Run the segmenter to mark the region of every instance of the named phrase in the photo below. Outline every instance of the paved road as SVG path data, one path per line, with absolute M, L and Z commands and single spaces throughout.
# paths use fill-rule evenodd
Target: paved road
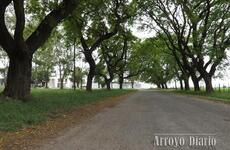
M 41 150 L 156 150 L 161 150 L 166 148 L 164 147 L 160 147 L 156 145 L 159 138 L 161 138 L 167 142 L 166 145 L 168 145 L 171 150 L 179 150 L 179 148 L 171 147 L 166 139 L 164 138 L 169 137 L 169 139 L 175 138 L 185 140 L 186 144 L 181 150 L 196 149 L 193 147 L 186 147 L 189 142 L 190 138 L 194 140 L 194 137 L 199 137 L 199 144 L 201 144 L 201 138 L 210 138 L 212 141 L 206 145 L 214 144 L 213 138 L 215 137 L 217 141 L 217 146 L 212 148 L 219 150 L 230 150 L 230 105 L 223 104 L 181 96 L 165 93 L 150 91 L 141 91 L 131 96 L 115 107 L 106 109 L 98 114 L 94 117 L 60 135 L 59 137 L 48 142 L 40 147 Z M 201 150 L 209 149 L 205 146 L 195 147 Z M 155 141 L 155 145 L 154 147 L 153 141 Z

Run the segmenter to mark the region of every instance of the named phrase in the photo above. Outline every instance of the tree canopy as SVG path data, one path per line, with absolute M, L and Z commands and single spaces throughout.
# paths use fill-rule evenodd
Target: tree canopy
M 207 92 L 213 92 L 212 80 L 216 75 L 216 70 L 225 64 L 230 45 L 230 5 L 228 1 L 224 0 L 150 0 L 145 1 L 137 0 L 52 0 L 46 1 L 26 0 L 0 0 L 0 47 L 5 52 L 2 56 L 6 59 L 5 53 L 9 61 L 3 71 L 5 73 L 7 70 L 7 78 L 3 96 L 19 99 L 25 99 L 30 97 L 31 84 L 37 82 L 45 82 L 47 88 L 53 71 L 58 70 L 60 88 L 64 87 L 64 80 L 70 80 L 73 84 L 74 90 L 80 83 L 82 88 L 83 81 L 86 75 L 86 90 L 91 92 L 94 79 L 101 84 L 105 83 L 108 89 L 111 89 L 110 84 L 117 81 L 122 89 L 125 80 L 130 81 L 133 86 L 134 80 L 155 84 L 160 88 L 168 88 L 167 84 L 174 80 L 180 80 L 181 88 L 190 89 L 189 80 L 191 79 L 194 85 L 195 91 L 200 91 L 200 81 L 205 82 Z M 135 27 L 137 23 L 142 30 L 150 30 L 154 32 L 153 36 L 146 39 L 135 37 L 132 29 Z M 79 66 L 80 62 L 84 63 L 85 60 L 89 68 L 83 68 Z M 80 54 L 83 58 L 79 58 Z

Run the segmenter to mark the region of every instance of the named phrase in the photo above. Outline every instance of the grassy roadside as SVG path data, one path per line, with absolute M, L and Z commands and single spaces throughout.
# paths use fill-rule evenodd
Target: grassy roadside
M 23 128 L 43 122 L 50 118 L 54 117 L 59 113 L 65 111 L 69 111 L 74 108 L 78 107 L 99 101 L 109 97 L 119 96 L 125 94 L 132 92 L 132 90 L 114 90 L 110 91 L 102 90 L 96 90 L 93 92 L 80 91 L 66 90 L 37 89 L 32 91 L 32 100 L 28 102 L 14 101 L 10 101 L 0 100 L 0 131 L 16 131 L 19 129 Z
M 179 94 L 186 95 L 194 96 L 202 98 L 209 100 L 220 102 L 229 103 L 230 105 L 230 92 L 226 91 L 220 91 L 222 92 L 216 91 L 212 93 L 207 93 L 204 91 L 197 92 L 193 91 L 189 91 L 173 90 L 169 90 L 168 92 Z

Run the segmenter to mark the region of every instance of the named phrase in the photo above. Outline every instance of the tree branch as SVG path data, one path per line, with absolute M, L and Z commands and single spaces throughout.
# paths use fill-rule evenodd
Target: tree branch
M 31 35 L 27 40 L 26 42 L 32 52 L 34 52 L 41 46 L 42 46 L 49 37 L 53 29 L 65 18 L 72 13 L 73 10 L 75 9 L 79 2 L 79 0 L 63 0 L 63 2 L 55 9 L 48 14 L 43 20 L 37 28 Z
M 13 52 L 14 48 L 15 48 L 15 44 L 14 40 L 8 31 L 8 30 L 5 23 L 5 15 L 6 7 L 10 4 L 12 0 L 1 0 L 0 3 L 0 44 L 2 47 L 8 54 Z
M 20 45 L 22 41 L 23 42 L 24 42 L 23 33 L 25 26 L 25 20 L 24 5 L 24 0 L 13 0 L 14 2 L 14 8 L 16 16 L 16 26 L 14 36 L 14 38 L 17 44 Z
M 120 21 L 118 21 L 115 26 L 113 30 L 113 31 L 110 32 L 103 35 L 97 39 L 95 43 L 94 43 L 90 49 L 90 51 L 92 51 L 96 50 L 96 48 L 100 46 L 100 45 L 103 41 L 108 39 L 117 34 L 117 33 L 119 29 Z

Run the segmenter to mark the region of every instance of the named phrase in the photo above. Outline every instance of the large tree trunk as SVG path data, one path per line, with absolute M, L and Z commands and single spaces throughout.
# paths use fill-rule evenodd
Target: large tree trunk
M 59 4 L 57 8 L 51 10 L 49 14 L 47 14 L 34 31 L 27 39 L 25 42 L 23 35 L 25 24 L 25 9 L 24 0 L 18 0 L 14 1 L 14 9 L 16 22 L 14 35 L 11 35 L 7 30 L 6 25 L 7 23 L 5 19 L 5 14 L 7 6 L 11 3 L 12 0 L 0 0 L 0 44 L 7 53 L 10 54 L 10 61 L 8 73 L 6 86 L 3 92 L 3 95 L 8 97 L 20 99 L 25 99 L 30 96 L 31 77 L 32 65 L 32 55 L 39 47 L 43 45 L 50 36 L 53 29 L 64 19 L 70 15 L 75 8 L 79 3 L 78 1 L 74 0 L 64 1 Z
M 180 89 L 183 90 L 184 90 L 183 82 L 184 81 L 180 79 Z
M 46 80 L 45 84 L 45 88 L 48 89 L 49 87 L 48 86 L 48 82 Z
M 27 54 L 23 55 L 22 54 L 19 56 L 15 54 L 15 55 L 9 57 L 10 59 L 9 67 L 7 76 L 7 80 L 5 88 L 3 92 L 3 94 L 4 96 L 13 98 L 18 99 L 26 99 L 30 97 L 31 84 L 31 80 L 32 62 L 32 54 L 31 56 L 25 55 Z
M 213 92 L 214 90 L 212 84 L 212 77 L 214 74 L 216 69 L 215 66 L 212 66 L 211 71 L 210 69 L 210 73 L 208 73 L 205 69 L 204 67 L 203 69 L 201 64 L 200 66 L 197 67 L 199 67 L 198 70 L 200 73 L 205 82 L 206 88 L 206 92 Z
M 88 91 L 92 91 L 92 87 L 93 81 L 96 71 L 96 64 L 92 56 L 92 53 L 90 52 L 86 53 L 84 53 L 85 55 L 85 57 L 89 65 L 89 72 L 87 77 L 87 81 L 86 90 Z
M 94 75 L 93 71 L 91 69 L 87 77 L 87 81 L 86 90 L 88 91 L 92 91 L 92 86 Z
M 191 75 L 194 86 L 194 90 L 196 91 L 200 91 L 199 80 L 197 77 L 192 76 Z
M 160 84 L 157 84 L 157 88 L 160 89 L 161 89 L 161 88 Z
M 86 90 L 88 91 L 92 91 L 93 77 L 94 79 L 95 73 L 95 66 L 94 65 L 90 65 L 90 68 L 89 73 L 87 77 L 87 81 Z
M 216 68 L 216 66 L 212 66 L 210 72 L 208 73 L 204 67 L 203 69 L 201 64 L 200 66 L 197 67 L 199 67 L 198 70 L 200 73 L 205 82 L 206 88 L 206 92 L 213 92 L 214 90 L 212 84 L 212 76 L 214 75 Z
M 161 88 L 164 89 L 165 89 L 165 88 L 164 84 L 161 84 Z
M 167 83 L 164 84 L 164 85 L 167 90 L 168 88 Z
M 50 88 L 48 87 L 49 79 L 49 68 L 46 69 L 45 80 L 45 88 Z
M 60 89 L 64 89 L 64 79 L 60 79 Z
M 111 81 L 109 80 L 106 81 L 107 90 L 111 90 Z
M 186 77 L 184 80 L 185 88 L 185 90 L 190 90 L 189 81 L 188 77 L 187 79 Z
M 123 89 L 123 84 L 124 80 L 123 76 L 121 77 L 119 77 L 119 89 Z
M 206 92 L 213 92 L 214 90 L 212 84 L 212 77 L 207 75 L 208 76 L 204 76 L 203 78 L 205 82 L 206 86 Z

